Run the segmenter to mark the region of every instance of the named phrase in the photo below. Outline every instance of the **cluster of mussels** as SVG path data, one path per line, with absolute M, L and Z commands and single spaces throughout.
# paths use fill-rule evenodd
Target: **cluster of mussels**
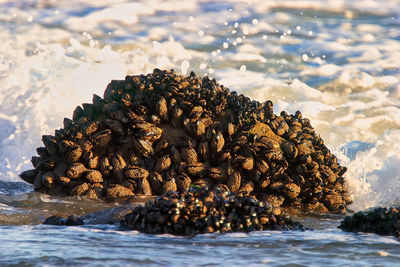
M 387 208 L 379 207 L 369 211 L 362 211 L 346 217 L 340 224 L 339 228 L 345 231 L 354 232 L 362 232 L 373 233 L 381 235 L 391 235 L 400 238 L 400 206 L 396 207 Z
M 288 217 L 275 210 L 266 202 L 258 201 L 248 196 L 238 196 L 221 186 L 210 190 L 206 187 L 193 187 L 185 193 L 179 193 L 172 191 L 168 192 L 165 196 L 161 196 L 152 201 L 147 202 L 145 206 L 139 206 L 134 208 L 131 213 L 127 214 L 121 224 L 123 228 L 154 234 L 168 234 L 189 236 L 202 233 L 223 232 L 248 232 L 258 230 L 296 230 L 303 229 L 302 225 L 294 222 Z
M 35 190 L 53 195 L 68 195 L 85 197 L 93 199 L 115 199 L 137 195 L 161 195 L 171 190 L 185 192 L 193 185 L 213 187 L 222 184 L 227 186 L 231 191 L 243 196 L 252 196 L 259 200 L 265 200 L 274 206 L 321 212 L 345 212 L 347 204 L 351 203 L 343 178 L 346 168 L 339 165 L 336 158 L 324 144 L 322 139 L 315 133 L 309 121 L 299 111 L 293 115 L 283 112 L 279 115 L 274 114 L 272 101 L 259 103 L 229 90 L 212 79 L 198 77 L 192 72 L 187 78 L 173 72 L 155 69 L 153 73 L 146 75 L 127 76 L 124 80 L 114 80 L 107 86 L 103 98 L 94 95 L 92 104 L 85 103 L 74 110 L 72 119 L 64 119 L 64 128 L 55 131 L 55 135 L 42 136 L 44 147 L 37 148 L 38 156 L 31 157 L 34 169 L 21 173 L 21 178 L 34 185 Z
M 53 215 L 53 216 L 46 218 L 43 224 L 52 225 L 56 225 L 75 226 L 84 225 L 84 223 L 82 219 L 73 215 L 71 215 L 66 218 L 63 216 L 57 215 Z

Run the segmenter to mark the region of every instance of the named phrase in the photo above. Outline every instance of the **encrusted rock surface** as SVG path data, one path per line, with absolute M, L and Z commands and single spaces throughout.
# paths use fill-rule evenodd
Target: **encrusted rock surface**
M 189 236 L 202 233 L 223 232 L 248 232 L 258 230 L 302 230 L 303 228 L 301 224 L 293 222 L 289 217 L 281 213 L 280 209 L 271 207 L 267 202 L 258 201 L 248 196 L 240 197 L 231 192 L 225 187 L 220 187 L 210 190 L 205 187 L 192 187 L 188 192 L 180 194 L 178 192 L 170 191 L 164 196 L 159 196 L 155 200 L 147 202 L 145 206 L 139 206 L 134 208 L 131 213 L 127 214 L 121 224 L 123 228 L 131 230 L 137 230 L 141 232 L 155 234 L 168 234 Z
M 299 210 L 321 212 L 346 212 L 346 205 L 350 203 L 343 175 L 347 169 L 339 165 L 336 158 L 325 145 L 323 141 L 315 132 L 309 121 L 299 111 L 293 115 L 283 112 L 279 115 L 274 114 L 272 101 L 259 103 L 229 90 L 208 77 L 201 78 L 192 73 L 186 78 L 173 72 L 155 69 L 153 73 L 145 75 L 127 76 L 125 80 L 113 81 L 108 85 L 103 98 L 94 94 L 92 104 L 86 103 L 76 108 L 71 119 L 64 118 L 64 128 L 55 131 L 54 135 L 42 136 L 44 147 L 37 148 L 38 156 L 31 157 L 34 169 L 21 173 L 21 178 L 33 185 L 36 191 L 54 195 L 68 195 L 98 199 L 112 200 L 138 195 L 161 195 L 171 190 L 184 192 L 192 185 L 213 187 L 222 184 L 240 196 L 252 196 L 259 200 L 267 200 L 271 205 Z
M 340 224 L 339 228 L 345 231 L 352 232 L 362 232 L 373 233 L 381 235 L 391 235 L 400 238 L 400 206 L 387 208 L 379 207 L 371 210 L 358 212 L 350 216 L 347 216 Z
M 77 226 L 84 225 L 84 223 L 82 219 L 73 215 L 66 217 L 58 215 L 56 215 L 46 218 L 43 224 L 50 225 L 58 225 L 73 226 Z

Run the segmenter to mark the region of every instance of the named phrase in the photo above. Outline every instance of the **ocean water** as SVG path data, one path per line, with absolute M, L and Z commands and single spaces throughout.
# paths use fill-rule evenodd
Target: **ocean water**
M 346 177 L 354 202 L 349 208 L 356 211 L 380 205 L 400 205 L 400 0 L 339 0 L 269 1 L 150 0 L 133 2 L 122 0 L 105 1 L 59 0 L 0 0 L 0 265 L 32 266 L 39 265 L 159 265 L 163 266 L 182 265 L 281 265 L 304 266 L 328 264 L 358 266 L 400 266 L 400 242 L 393 237 L 381 237 L 371 234 L 350 234 L 336 229 L 342 216 L 315 216 L 298 219 L 314 230 L 286 232 L 265 231 L 247 234 L 209 234 L 189 238 L 160 235 L 156 236 L 118 230 L 118 224 L 106 224 L 111 217 L 86 216 L 88 225 L 81 227 L 64 227 L 40 225 L 44 218 L 53 214 L 84 214 L 110 208 L 119 209 L 116 205 L 50 197 L 33 192 L 30 186 L 19 179 L 18 172 L 31 168 L 30 159 L 40 144 L 41 134 L 54 134 L 54 129 L 62 127 L 62 118 L 71 116 L 76 105 L 91 101 L 93 93 L 101 95 L 110 79 L 123 79 L 126 75 L 152 72 L 154 67 L 172 69 L 187 75 L 192 69 L 199 75 L 210 75 L 224 85 L 259 101 L 273 100 L 275 112 L 301 110 L 347 170 Z

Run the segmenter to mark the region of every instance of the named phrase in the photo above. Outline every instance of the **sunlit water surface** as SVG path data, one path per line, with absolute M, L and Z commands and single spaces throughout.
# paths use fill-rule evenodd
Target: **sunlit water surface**
M 346 176 L 354 202 L 351 208 L 355 211 L 379 205 L 400 204 L 400 62 L 400 1 L 391 0 L 296 1 L 170 1 L 152 0 L 133 3 L 121 0 L 107 1 L 12 1 L 0 0 L 0 165 L 0 265 L 124 265 L 255 265 L 381 265 L 392 266 L 400 264 L 400 242 L 394 238 L 363 234 L 348 234 L 335 229 L 341 218 L 336 216 L 299 218 L 306 226 L 317 230 L 301 232 L 260 232 L 248 234 L 201 235 L 193 238 L 145 235 L 134 232 L 120 232 L 117 224 L 106 224 L 112 218 L 100 213 L 86 217 L 87 226 L 70 228 L 40 225 L 43 219 L 55 213 L 80 215 L 107 209 L 124 213 L 115 205 L 56 198 L 33 193 L 31 187 L 19 180 L 18 173 L 31 167 L 30 160 L 43 134 L 52 134 L 54 129 L 62 127 L 62 118 L 70 117 L 75 106 L 90 101 L 93 93 L 101 95 L 109 80 L 123 78 L 128 74 L 149 73 L 154 67 L 173 69 L 184 74 L 194 71 L 199 75 L 209 75 L 230 88 L 260 101 L 273 100 L 275 112 L 300 110 L 307 117 L 328 146 L 348 169 Z

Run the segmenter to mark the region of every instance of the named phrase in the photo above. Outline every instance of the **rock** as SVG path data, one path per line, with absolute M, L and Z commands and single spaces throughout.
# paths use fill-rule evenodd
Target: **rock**
M 50 225 L 65 225 L 66 223 L 66 218 L 62 217 L 63 216 L 53 215 L 55 216 L 51 216 L 45 219 L 45 222 L 44 220 L 43 224 Z
M 55 195 L 74 195 L 91 199 L 108 200 L 140 194 L 164 194 L 171 190 L 184 192 L 192 185 L 213 187 L 223 184 L 233 191 L 259 199 L 270 199 L 275 206 L 306 211 L 345 213 L 347 205 L 351 203 L 343 176 L 347 169 L 339 165 L 336 159 L 313 129 L 309 120 L 297 112 L 293 115 L 283 112 L 279 115 L 273 113 L 273 103 L 269 101 L 261 103 L 229 90 L 212 79 L 192 75 L 184 77 L 173 72 L 155 69 L 152 74 L 128 76 L 123 80 L 110 82 L 102 97 L 95 95 L 91 103 L 85 103 L 75 109 L 72 119 L 64 119 L 64 129 L 57 130 L 54 136 L 45 134 L 42 138 L 44 146 L 36 149 L 38 156 L 33 156 L 31 161 L 35 169 L 21 173 L 21 178 L 34 186 L 34 190 Z M 97 193 L 89 188 L 97 182 L 105 193 Z
M 217 188 L 213 190 L 208 190 L 204 188 L 199 188 L 193 187 L 188 191 L 181 194 L 170 190 L 164 197 L 159 197 L 152 201 L 147 202 L 145 206 L 140 206 L 136 207 L 129 213 L 125 217 L 121 224 L 124 229 L 141 231 L 145 233 L 160 234 L 168 234 L 190 236 L 201 233 L 224 232 L 247 232 L 259 230 L 303 230 L 302 225 L 293 221 L 285 215 L 274 211 L 267 203 L 258 201 L 250 197 L 240 197 L 222 188 Z
M 73 215 L 70 215 L 67 219 L 65 225 L 70 226 L 75 226 L 84 225 L 84 223 L 82 219 Z
M 84 223 L 82 219 L 73 215 L 68 216 L 68 218 L 58 215 L 54 215 L 44 219 L 46 220 L 42 223 L 48 225 L 60 225 L 73 226 L 77 226 L 84 225 Z
M 350 232 L 361 232 L 374 233 L 380 235 L 389 235 L 397 237 L 395 238 L 400 238 L 400 206 L 387 208 L 380 207 L 365 211 L 361 211 L 354 214 L 350 216 L 346 216 L 344 220 L 342 220 L 338 228 Z

